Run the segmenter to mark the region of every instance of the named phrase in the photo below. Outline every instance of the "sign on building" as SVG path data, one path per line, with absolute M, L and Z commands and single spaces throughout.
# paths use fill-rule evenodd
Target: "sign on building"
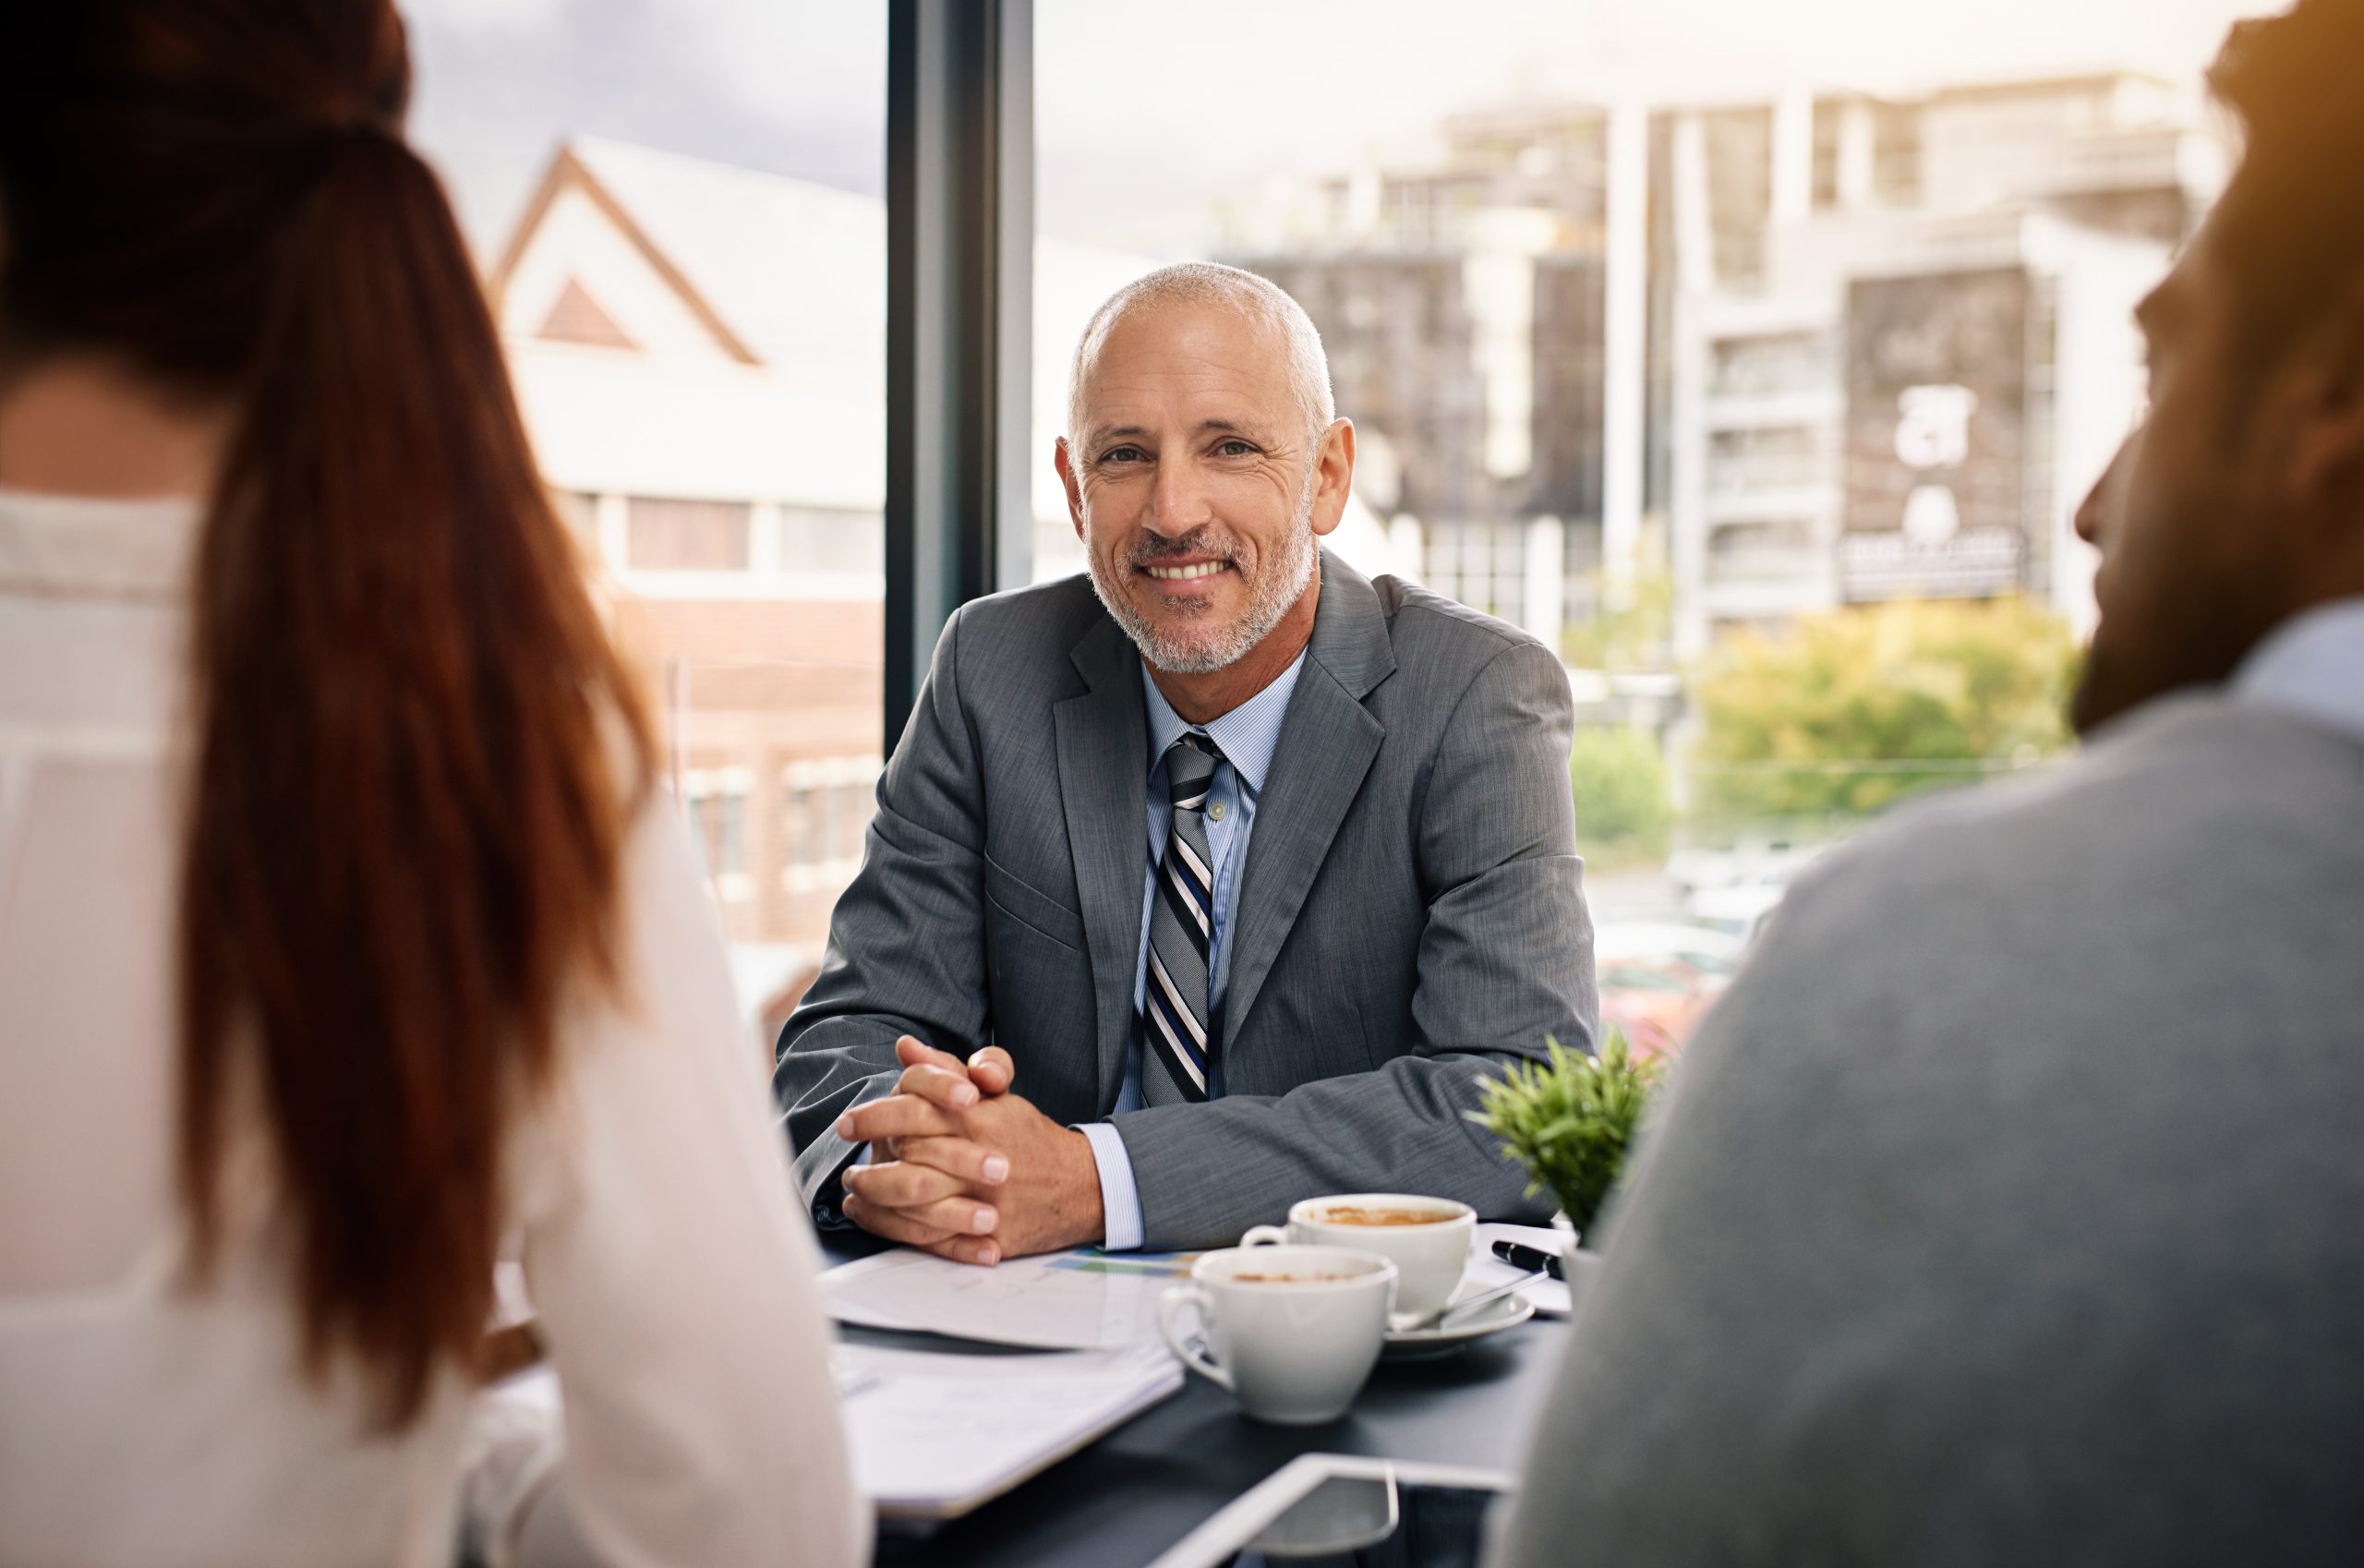
M 2014 591 L 2021 582 L 2026 546 L 2023 483 L 2030 287 L 2025 271 L 2013 269 L 1855 281 L 1849 298 L 1845 515 L 1839 561 L 1841 595 L 1850 602 L 1923 597 L 1984 597 Z

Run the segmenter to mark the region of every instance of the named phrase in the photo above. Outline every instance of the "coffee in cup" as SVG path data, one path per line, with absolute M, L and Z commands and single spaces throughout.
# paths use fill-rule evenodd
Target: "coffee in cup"
M 1275 1243 L 1350 1248 L 1375 1252 L 1394 1260 L 1400 1272 L 1395 1311 L 1417 1318 L 1439 1310 L 1452 1299 L 1465 1269 L 1476 1221 L 1474 1209 L 1458 1201 L 1416 1195 L 1378 1193 L 1341 1195 L 1301 1200 L 1290 1209 L 1287 1227 L 1257 1225 L 1241 1236 L 1242 1248 Z
M 1398 1271 L 1391 1260 L 1373 1252 L 1329 1247 L 1278 1246 L 1224 1249 L 1203 1254 L 1191 1268 L 1190 1283 L 1167 1289 L 1159 1302 L 1160 1332 L 1184 1367 L 1233 1393 L 1248 1416 L 1280 1425 L 1315 1425 L 1337 1418 L 1349 1407 L 1377 1360 L 1393 1300 Z M 1204 1351 L 1182 1332 L 1182 1317 L 1189 1310 L 1198 1316 Z
M 1432 1210 L 1335 1203 L 1317 1211 L 1317 1217 L 1324 1224 L 1355 1226 L 1393 1226 L 1433 1224 L 1448 1221 L 1454 1216 Z

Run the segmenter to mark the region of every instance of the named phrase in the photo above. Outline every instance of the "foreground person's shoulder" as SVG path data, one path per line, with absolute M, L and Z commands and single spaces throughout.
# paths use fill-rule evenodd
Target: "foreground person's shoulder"
M 1978 907 L 2008 921 L 2028 914 L 2130 908 L 2194 886 L 2194 877 L 2271 878 L 2290 846 L 2364 806 L 2364 773 L 2356 743 L 2295 718 L 2207 693 L 2164 698 L 2105 729 L 2075 754 L 2032 766 L 2023 774 L 1906 802 L 1824 857 L 1800 877 L 1775 919 L 1779 925 L 1811 926 L 1833 941 L 1877 943 L 1905 923 L 1927 926 L 1939 908 Z

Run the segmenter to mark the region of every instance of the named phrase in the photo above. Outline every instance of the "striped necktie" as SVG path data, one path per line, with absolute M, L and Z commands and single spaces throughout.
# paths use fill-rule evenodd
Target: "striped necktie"
M 1168 749 L 1165 758 L 1173 811 L 1163 858 L 1156 871 L 1157 894 L 1151 901 L 1148 963 L 1141 1023 L 1144 1048 L 1142 1084 L 1144 1102 L 1151 1105 L 1205 1101 L 1212 1095 L 1218 1046 L 1210 1003 L 1210 955 L 1213 910 L 1213 866 L 1205 827 L 1205 809 L 1221 754 L 1209 737 L 1188 731 Z

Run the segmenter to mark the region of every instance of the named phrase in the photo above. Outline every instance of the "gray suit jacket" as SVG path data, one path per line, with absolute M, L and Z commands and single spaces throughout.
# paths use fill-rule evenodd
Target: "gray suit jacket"
M 2194 1564 L 2364 1561 L 2364 744 L 2280 713 L 2195 695 L 2152 705 L 2055 776 L 1917 811 L 1803 881 L 1683 1059 L 1667 1113 L 1646 1134 L 1634 1187 L 1606 1218 L 1605 1253 L 1542 1427 L 1504 1559 L 1514 1568 L 1589 1560 L 1636 1564 Z
M 1147 1108 L 1113 1118 L 1134 1166 L 1150 1248 L 1224 1244 L 1305 1196 L 1348 1190 L 1413 1190 L 1459 1197 L 1490 1215 L 1533 1214 L 1519 1175 L 1465 1117 L 1480 1077 L 1557 1039 L 1588 1046 L 1598 1013 L 1566 766 L 1573 717 L 1563 670 L 1540 645 L 1512 628 L 1392 578 L 1371 584 L 1325 553 L 1317 621 L 1259 806 L 1226 940 L 1232 945 L 1221 1031 L 1226 1096 L 1212 1104 Z M 1061 1122 L 1107 1118 L 1118 1098 L 1130 1043 L 1146 859 L 1147 732 L 1137 651 L 1080 577 L 964 605 L 944 631 L 927 683 L 883 779 L 862 872 L 837 906 L 824 970 L 782 1033 L 775 1080 L 807 1196 L 828 1223 L 850 1150 L 831 1126 L 849 1106 L 892 1091 L 895 1037 L 905 1032 L 962 1055 L 996 1042 L 1015 1058 L 1018 1091 Z

